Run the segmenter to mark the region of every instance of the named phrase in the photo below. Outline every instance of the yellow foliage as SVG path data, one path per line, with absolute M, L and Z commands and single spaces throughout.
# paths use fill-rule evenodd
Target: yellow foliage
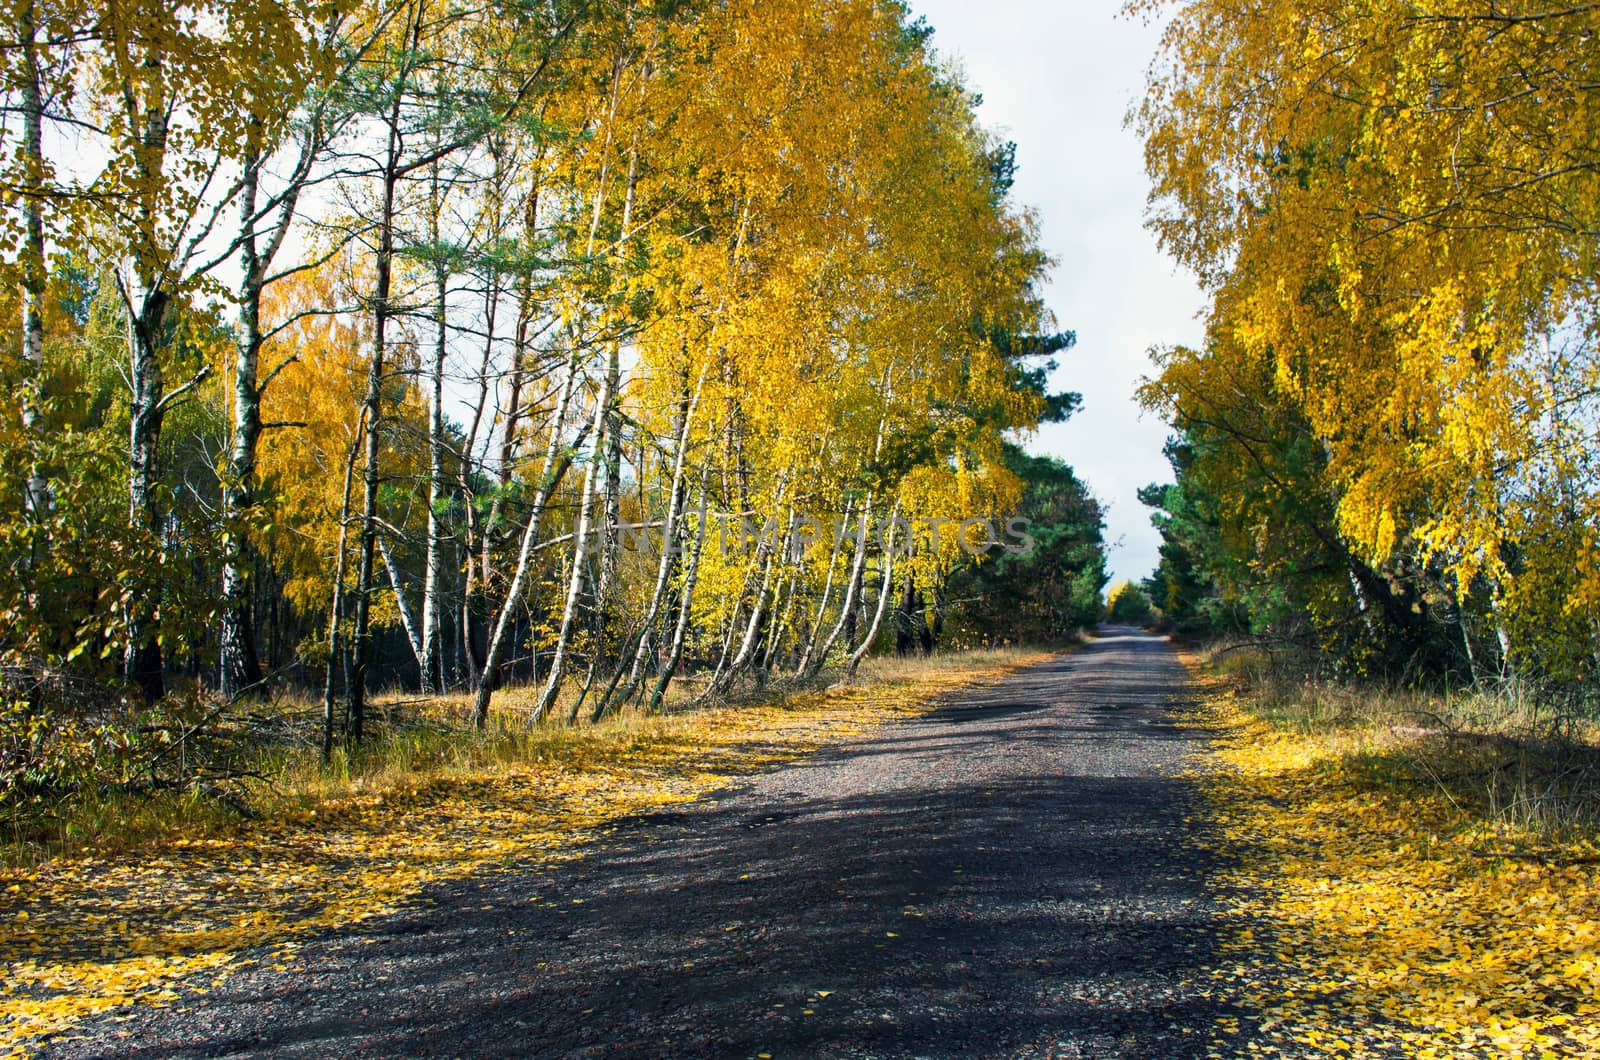
M 1600 109 L 1592 91 L 1600 13 L 1590 5 L 1562 8 L 1337 0 L 1200 0 L 1185 6 L 1168 28 L 1141 113 L 1157 231 L 1164 245 L 1213 287 L 1212 343 L 1274 364 L 1280 393 L 1296 401 L 1326 458 L 1340 528 L 1352 550 L 1374 565 L 1404 553 L 1446 572 L 1466 595 L 1487 592 L 1517 655 L 1563 677 L 1591 675 L 1600 651 L 1592 528 L 1600 511 L 1596 394 L 1600 394 L 1600 264 L 1594 144 L 1600 143 Z M 1170 377 L 1184 410 L 1195 401 Z
M 347 467 L 354 453 L 352 511 L 359 511 L 363 455 L 359 440 L 363 429 L 360 408 L 366 385 L 365 319 L 322 312 L 323 307 L 351 300 L 364 281 L 350 276 L 351 260 L 338 258 L 321 268 L 304 270 L 269 287 L 262 307 L 266 326 L 277 333 L 263 348 L 263 373 L 271 377 L 262 397 L 263 420 L 281 425 L 264 432 L 258 471 L 275 521 L 260 534 L 262 548 L 285 573 L 284 596 L 305 614 L 314 614 L 327 606 L 331 590 Z M 420 394 L 404 373 L 415 364 L 415 349 L 399 342 L 395 354 L 397 396 L 386 414 L 419 433 L 426 433 L 426 411 Z M 391 423 L 380 458 L 386 474 L 398 480 L 418 477 L 426 459 Z M 375 620 L 380 626 L 395 621 L 392 601 L 382 595 L 375 600 Z

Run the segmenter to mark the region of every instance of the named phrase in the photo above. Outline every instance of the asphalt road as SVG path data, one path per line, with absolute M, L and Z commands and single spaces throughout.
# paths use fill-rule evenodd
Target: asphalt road
M 78 1057 L 271 1056 L 940 1057 L 1201 1056 L 1224 1005 L 1208 996 L 1205 969 L 1218 940 L 1214 904 L 1204 885 L 1206 862 L 1190 841 L 1190 789 L 1180 775 L 1200 738 L 1171 720 L 1188 689 L 1183 670 L 1162 640 L 1115 628 L 1082 650 L 1021 672 L 1000 685 L 956 697 L 940 709 L 764 775 L 717 799 L 629 821 L 574 863 L 521 865 L 431 889 L 402 913 L 306 943 L 287 971 L 247 967 L 206 996 L 98 1020 L 46 1045 L 45 1055 Z

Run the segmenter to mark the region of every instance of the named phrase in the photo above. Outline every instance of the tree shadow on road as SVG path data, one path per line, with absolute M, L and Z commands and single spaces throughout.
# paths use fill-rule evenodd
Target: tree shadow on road
M 740 803 L 626 826 L 577 864 L 558 871 L 532 866 L 440 888 L 404 914 L 307 957 L 295 976 L 247 975 L 230 982 L 209 1004 L 226 1015 L 214 1036 L 119 1055 L 214 1055 L 241 1052 L 372 1055 L 843 1056 L 1201 1055 L 1207 1031 L 1227 1009 L 1196 986 L 1217 946 L 1199 855 L 1173 840 L 1170 822 L 1186 801 L 1180 782 L 1168 778 L 1072 778 L 943 792 L 934 806 L 900 794 L 798 803 L 750 814 Z M 230 1035 L 227 1024 L 268 1028 L 267 1034 Z

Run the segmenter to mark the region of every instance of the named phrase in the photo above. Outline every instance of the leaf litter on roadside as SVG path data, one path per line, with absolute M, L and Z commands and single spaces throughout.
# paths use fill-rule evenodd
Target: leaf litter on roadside
M 273 946 L 269 962 L 293 960 L 294 940 L 392 911 L 430 882 L 455 878 L 516 858 L 565 859 L 621 818 L 699 797 L 753 771 L 788 761 L 893 718 L 930 710 L 941 691 L 992 680 L 1043 657 L 1024 655 L 1004 663 L 962 670 L 930 672 L 910 681 L 790 696 L 779 702 L 679 716 L 644 731 L 578 741 L 552 758 L 465 775 L 435 776 L 414 784 L 321 804 L 293 818 L 201 837 L 176 838 L 138 856 L 82 857 L 0 873 L 0 1051 L 22 1056 L 37 1036 L 68 1029 L 79 1020 L 129 1004 L 167 1006 L 185 991 L 219 984 L 247 951 Z
M 1208 840 L 1225 856 L 1214 885 L 1229 898 L 1232 929 L 1214 972 L 1219 987 L 1255 1017 L 1247 1042 L 1237 1039 L 1238 1027 L 1218 1027 L 1220 1055 L 1346 1055 L 1600 1057 L 1600 873 L 1594 840 L 1570 842 L 1565 863 L 1482 858 L 1458 840 L 1472 828 L 1443 793 L 1395 788 L 1362 768 L 1338 741 L 1276 728 L 1248 712 L 1237 692 L 1195 670 L 1205 692 L 1194 721 L 1213 732 L 1211 759 L 1199 773 L 1213 827 Z

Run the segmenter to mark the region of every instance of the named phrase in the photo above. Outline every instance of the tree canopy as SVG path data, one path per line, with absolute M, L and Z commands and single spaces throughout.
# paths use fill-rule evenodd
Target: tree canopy
M 1525 4 L 1273 3 L 1197 0 L 1175 10 L 1138 116 L 1153 184 L 1152 223 L 1164 246 L 1205 280 L 1213 295 L 1205 349 L 1168 351 L 1144 398 L 1179 427 L 1179 490 L 1162 500 L 1168 547 L 1156 594 L 1187 608 L 1200 581 L 1211 581 L 1218 610 L 1252 624 L 1282 606 L 1303 617 L 1327 645 L 1349 645 L 1356 633 L 1388 672 L 1514 672 L 1582 682 L 1600 665 L 1600 467 L 1597 195 L 1596 9 Z
M 853 666 L 892 630 L 921 629 L 925 649 L 944 627 L 954 581 L 971 615 L 1006 610 L 1005 637 L 1057 634 L 1087 620 L 1102 577 L 1099 508 L 1065 465 L 1023 457 L 1014 444 L 1040 421 L 1070 415 L 1078 396 L 1049 391 L 1050 359 L 1071 346 L 1039 294 L 1048 267 L 1032 214 L 1011 199 L 1014 151 L 975 122 L 973 95 L 892 0 L 440 4 L 438 0 L 145 4 L 15 0 L 0 75 L 8 101 L 0 144 L 2 311 L 14 337 L 0 355 L 0 558 L 8 572 L 0 604 L 9 772 L 48 789 L 53 751 L 132 731 L 106 720 L 181 702 L 229 704 L 291 686 L 322 698 L 324 750 L 360 736 L 375 688 L 469 692 L 481 726 L 508 680 L 531 717 L 598 718 L 634 702 L 655 710 L 686 671 L 703 701 L 777 674 Z M 1039 522 L 1037 558 L 971 548 L 975 534 L 1021 515 Z

